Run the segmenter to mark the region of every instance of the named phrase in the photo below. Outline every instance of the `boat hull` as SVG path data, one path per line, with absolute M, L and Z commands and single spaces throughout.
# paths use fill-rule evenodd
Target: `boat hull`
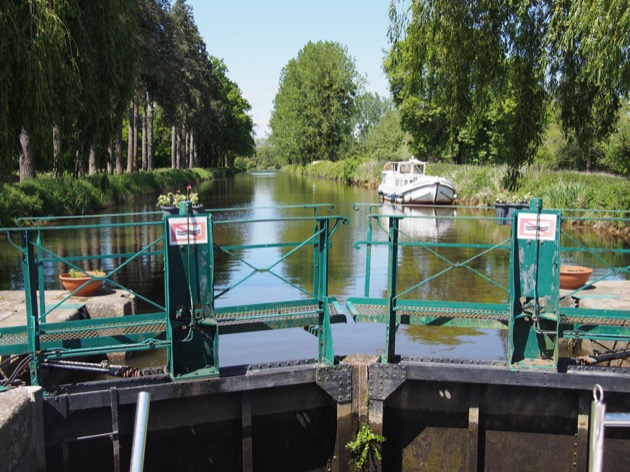
M 432 182 L 423 182 L 416 185 L 406 187 L 396 190 L 389 190 L 385 188 L 379 187 L 379 193 L 384 199 L 393 203 L 430 204 L 452 204 L 456 197 L 455 190 L 450 183 L 441 179 L 437 178 Z

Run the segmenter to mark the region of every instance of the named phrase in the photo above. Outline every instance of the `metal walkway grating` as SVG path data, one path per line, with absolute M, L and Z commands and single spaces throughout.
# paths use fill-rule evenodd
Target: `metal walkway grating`
M 319 303 L 314 299 L 291 301 L 273 303 L 217 308 L 215 312 L 216 320 L 222 333 L 244 331 L 252 329 L 272 329 L 296 327 L 302 327 L 319 323 L 320 311 Z M 328 306 L 331 323 L 345 322 L 346 318 L 337 300 L 330 297 Z
M 429 324 L 441 320 L 443 325 L 449 321 L 460 320 L 488 321 L 489 326 L 506 327 L 508 322 L 509 314 L 507 305 L 451 302 L 440 302 L 409 300 L 399 300 L 396 307 L 396 313 L 400 318 L 401 324 Z M 350 313 L 357 322 L 387 322 L 389 318 L 386 298 L 349 298 L 346 304 Z

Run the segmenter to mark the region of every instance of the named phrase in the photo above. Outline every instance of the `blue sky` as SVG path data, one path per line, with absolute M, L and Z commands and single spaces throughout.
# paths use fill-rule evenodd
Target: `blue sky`
M 229 70 L 228 77 L 237 84 L 252 107 L 251 114 L 254 120 L 257 139 L 264 137 L 269 133 L 268 125 L 279 80 L 281 69 L 310 41 L 334 41 L 346 46 L 350 56 L 354 58 L 357 71 L 367 78 L 366 90 L 389 96 L 387 79 L 382 71 L 383 50 L 387 49 L 387 36 L 389 0 L 187 0 L 193 8 L 195 21 L 206 44 L 208 53 L 223 60 Z

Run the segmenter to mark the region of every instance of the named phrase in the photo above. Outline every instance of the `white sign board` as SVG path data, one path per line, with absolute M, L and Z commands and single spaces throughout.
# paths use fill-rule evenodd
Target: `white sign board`
M 204 217 L 200 218 L 196 217 L 183 217 L 179 218 L 168 218 L 169 238 L 169 245 L 175 245 L 204 244 L 208 244 L 208 219 Z
M 543 214 L 519 212 L 517 216 L 517 238 L 522 239 L 555 240 L 558 220 L 558 215 L 552 214 Z

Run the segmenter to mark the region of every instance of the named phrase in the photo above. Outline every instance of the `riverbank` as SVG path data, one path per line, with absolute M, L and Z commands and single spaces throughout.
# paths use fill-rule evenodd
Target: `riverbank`
M 142 195 L 164 191 L 186 190 L 184 186 L 223 176 L 232 171 L 229 169 L 161 169 L 149 172 L 126 173 L 121 175 L 109 175 L 102 173 L 79 179 L 66 175 L 56 179 L 47 174 L 43 174 L 34 179 L 19 183 L 3 184 L 0 188 L 0 227 L 14 226 L 17 218 L 29 216 L 43 216 L 56 215 L 63 216 L 88 214 L 126 200 Z
M 533 197 L 542 198 L 545 208 L 576 209 L 612 212 L 604 216 L 621 218 L 608 228 L 611 232 L 623 234 L 626 238 L 630 237 L 630 181 L 626 178 L 609 174 L 568 171 L 550 171 L 543 168 L 531 166 L 521 169 L 522 175 L 518 189 L 509 193 L 500 187 L 507 168 L 503 166 L 488 167 L 480 166 L 436 163 L 427 165 L 427 173 L 447 178 L 455 184 L 458 198 L 456 203 L 460 205 L 493 206 L 496 201 L 509 202 L 528 202 Z M 304 166 L 291 165 L 282 169 L 295 174 L 325 178 L 375 189 L 380 182 L 382 169 L 385 161 L 363 160 L 357 158 L 335 162 L 322 161 Z

